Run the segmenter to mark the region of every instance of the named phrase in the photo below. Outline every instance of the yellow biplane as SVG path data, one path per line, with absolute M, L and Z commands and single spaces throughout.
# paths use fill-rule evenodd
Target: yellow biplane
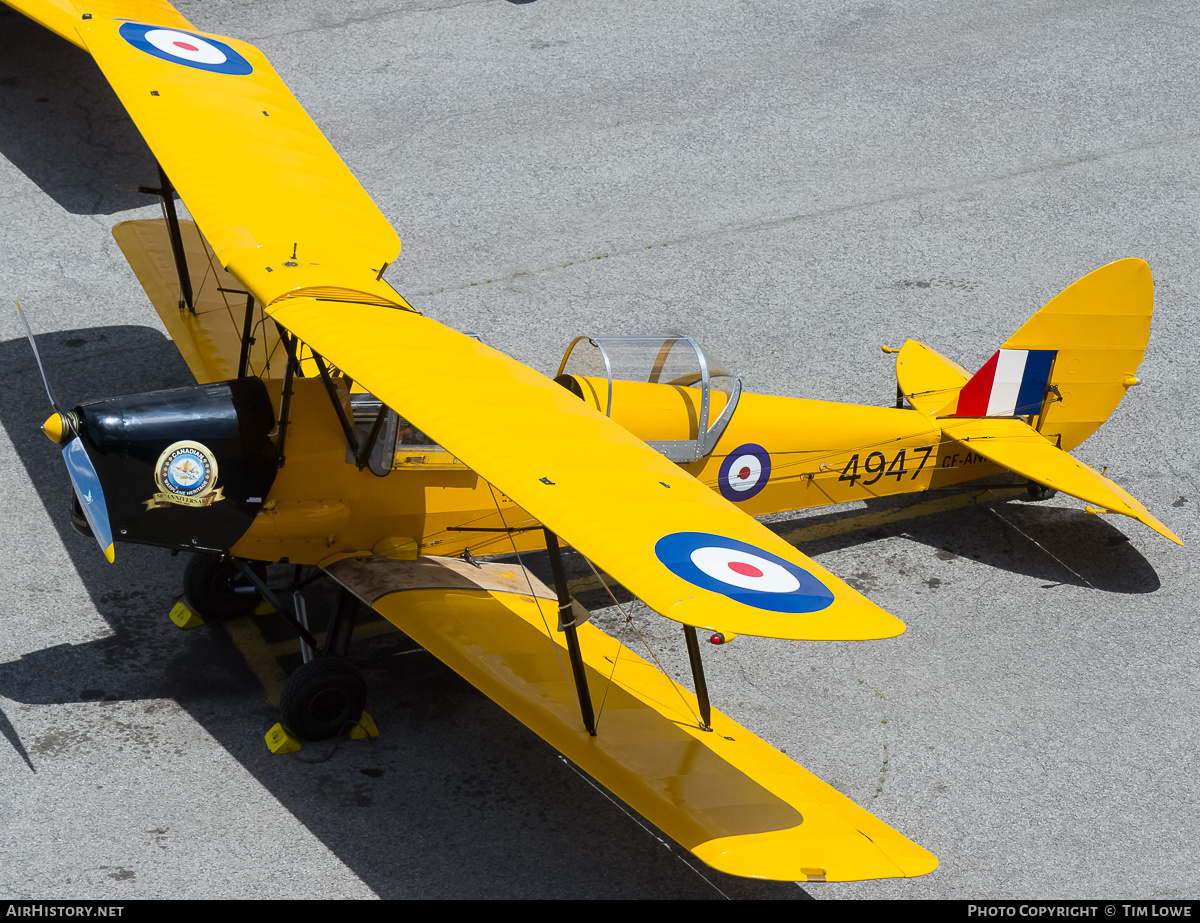
M 855 406 L 751 394 L 686 336 L 575 339 L 552 380 L 414 310 L 382 277 L 401 247 L 396 234 L 261 53 L 247 43 L 201 32 L 161 0 L 5 0 L 93 56 L 158 160 L 163 219 L 124 222 L 112 232 L 198 383 L 169 391 L 59 406 L 43 428 L 61 447 L 75 491 L 77 525 L 95 537 L 111 562 L 118 541 L 193 551 L 184 590 L 201 616 L 253 610 L 263 596 L 294 624 L 307 661 L 287 682 L 281 723 L 303 738 L 334 736 L 363 713 L 365 683 L 344 657 L 359 599 L 433 653 L 707 864 L 735 875 L 784 880 L 844 880 L 925 875 L 938 860 L 709 705 L 696 630 L 717 644 L 745 634 L 785 639 L 856 640 L 898 636 L 904 625 L 756 521 L 752 516 L 942 487 L 1010 470 L 1027 479 L 1032 492 L 1064 491 L 1100 511 L 1130 515 L 1177 543 L 1178 539 L 1120 486 L 1068 455 L 1109 416 L 1132 384 L 1148 340 L 1154 290 L 1147 265 L 1133 258 L 1110 264 L 1074 283 L 1023 325 L 975 375 L 914 340 L 897 350 L 897 407 Z M 558 538 L 660 614 L 685 626 L 694 694 L 593 626 L 567 589 Z M 270 561 L 327 575 L 341 588 L 323 645 L 309 628 L 301 605 L 264 577 Z M 548 549 L 553 588 L 520 564 L 519 553 Z M 176 191 L 193 220 L 175 214 Z

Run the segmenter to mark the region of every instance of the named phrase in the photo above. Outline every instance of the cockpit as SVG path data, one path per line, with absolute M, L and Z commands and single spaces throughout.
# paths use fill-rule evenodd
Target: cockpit
M 554 380 L 601 413 L 613 419 L 669 459 L 684 464 L 699 461 L 711 453 L 735 411 L 741 392 L 741 381 L 719 363 L 713 363 L 694 340 L 684 335 L 631 337 L 578 336 L 569 343 Z M 369 393 L 352 393 L 349 398 L 350 411 L 359 446 L 370 446 L 364 465 L 379 477 L 400 469 L 465 468 L 461 462 L 410 422 Z M 347 462 L 357 463 L 360 459 L 348 449 Z
M 687 463 L 698 461 L 711 453 L 732 416 L 741 393 L 741 382 L 720 363 L 712 363 L 695 341 L 683 335 L 635 337 L 578 336 L 569 345 L 560 364 L 555 380 L 600 412 L 606 414 L 674 462 Z

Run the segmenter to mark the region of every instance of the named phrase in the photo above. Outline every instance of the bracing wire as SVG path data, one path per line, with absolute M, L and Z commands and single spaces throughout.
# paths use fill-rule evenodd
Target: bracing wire
M 512 532 L 507 531 L 509 542 L 525 577 L 529 592 L 537 607 L 549 640 L 567 684 L 575 698 L 577 707 L 582 708 L 578 693 L 561 656 L 561 651 L 559 647 L 553 640 L 553 631 L 546 619 L 541 599 L 533 589 L 528 570 L 524 565 Z M 486 482 L 498 515 L 506 530 L 508 526 L 495 494 L 495 490 L 490 482 Z
M 1001 516 L 991 506 L 985 506 L 989 513 L 1021 535 L 1042 551 L 1067 571 L 1079 579 L 1091 589 L 1097 589 L 1092 583 L 1052 553 L 1040 543 L 1018 527 Z
M 629 614 L 617 599 L 608 583 L 586 556 L 582 556 L 597 579 L 601 583 L 624 618 L 624 622 L 617 652 L 609 679 L 611 685 L 621 651 L 624 647 L 624 640 L 627 629 L 632 628 L 644 647 L 659 669 L 668 680 L 679 697 L 685 711 L 693 712 L 681 690 L 680 684 L 673 678 L 663 665 L 654 651 Z M 607 696 L 607 688 L 596 718 L 597 724 Z M 698 715 L 693 714 L 701 728 L 703 723 Z
M 653 838 L 719 894 L 723 898 L 727 900 L 732 899 L 725 892 L 700 869 L 685 857 L 677 852 L 672 844 L 644 822 L 642 818 L 628 809 L 605 789 L 580 770 L 572 763 L 560 754 L 559 758 L 573 771 Z

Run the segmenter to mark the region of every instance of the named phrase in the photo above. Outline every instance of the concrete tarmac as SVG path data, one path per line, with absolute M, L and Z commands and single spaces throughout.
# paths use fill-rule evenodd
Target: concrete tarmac
M 705 654 L 713 703 L 939 858 L 939 869 L 921 879 L 798 885 L 734 879 L 708 870 L 602 793 L 540 740 L 395 632 L 368 624 L 354 654 L 372 682 L 369 708 L 383 735 L 311 764 L 268 754 L 264 742 L 282 677 L 299 659 L 277 623 L 260 617 L 181 633 L 167 620 L 186 561 L 154 549 L 119 545 L 114 566 L 68 524 L 69 486 L 54 448 L 37 430 L 49 409 L 13 304 L 25 305 L 57 391 L 67 402 L 188 384 L 188 374 L 108 231 L 117 221 L 159 214 L 137 187 L 156 183 L 152 157 L 87 54 L 0 6 L 0 685 L 0 897 L 9 898 L 951 898 L 1194 899 L 1200 895 L 1195 778 L 1198 617 L 1196 363 L 1200 192 L 1199 13 L 1191 3 L 712 2 L 448 1 L 179 2 L 198 28 L 260 46 L 400 233 L 405 248 L 386 278 L 419 309 L 551 374 L 572 336 L 685 331 L 740 372 L 747 390 L 886 406 L 894 395 L 893 360 L 878 349 L 913 336 L 974 370 L 1040 305 L 1092 268 L 1129 255 L 1147 259 L 1156 277 L 1156 314 L 1139 386 L 1076 455 L 1116 479 L 1185 540 L 1182 549 L 1126 518 L 1089 516 L 1076 500 L 927 505 L 908 515 L 878 500 L 781 519 L 776 527 L 909 626 L 899 639 L 859 643 L 798 643 L 746 638 Z M 683 663 L 678 629 L 649 616 L 644 628 L 671 667 Z

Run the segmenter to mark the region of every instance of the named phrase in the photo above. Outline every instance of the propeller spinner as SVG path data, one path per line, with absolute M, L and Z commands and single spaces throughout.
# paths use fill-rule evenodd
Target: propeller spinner
M 71 483 L 92 533 L 97 540 L 106 558 L 111 564 L 114 560 L 114 547 L 109 516 L 99 477 L 79 438 L 78 421 L 75 414 L 62 409 L 51 390 L 32 330 L 22 308 L 18 302 L 17 309 L 23 323 L 49 399 L 54 412 L 42 426 L 43 432 L 55 443 L 62 445 L 62 454 Z

